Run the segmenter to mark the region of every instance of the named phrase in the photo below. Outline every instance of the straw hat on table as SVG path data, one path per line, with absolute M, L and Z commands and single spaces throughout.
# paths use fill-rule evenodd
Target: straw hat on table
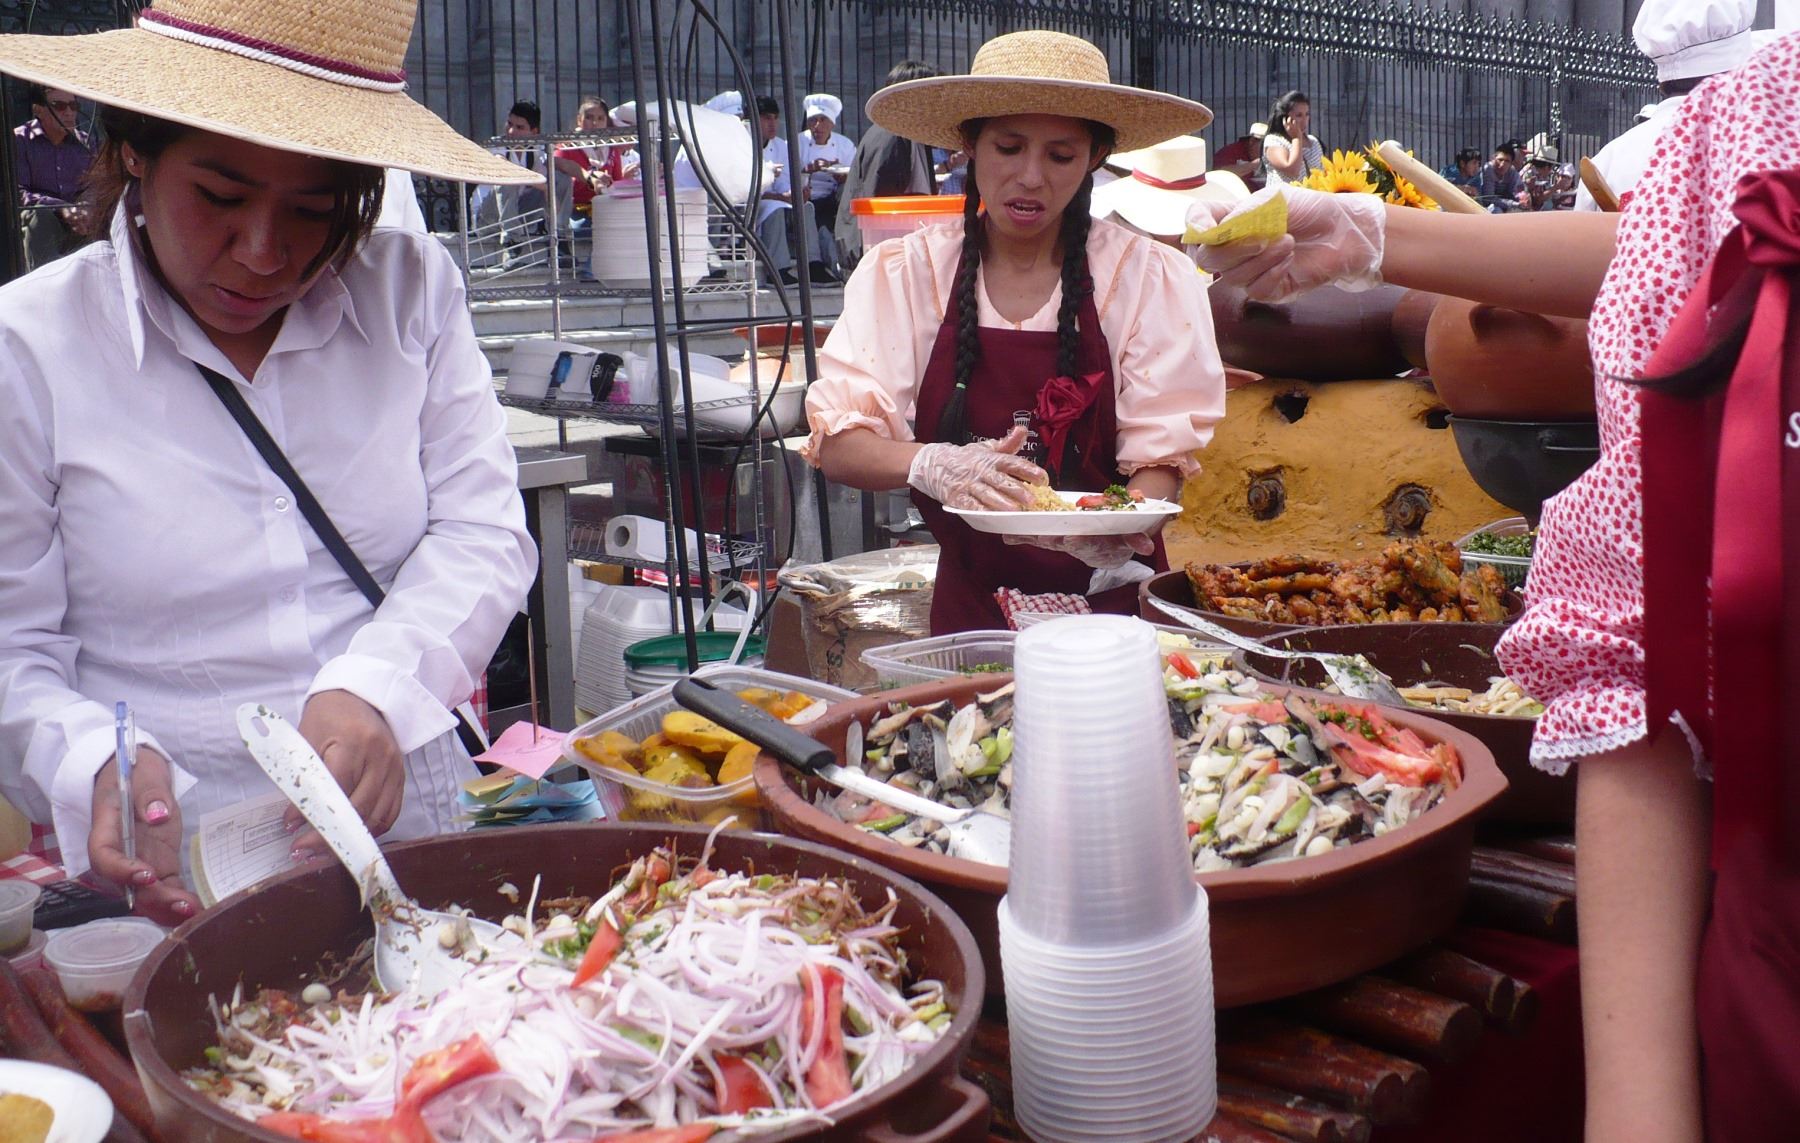
M 407 95 L 403 62 L 415 18 L 415 0 L 157 0 L 131 29 L 72 36 L 0 35 L 0 71 L 112 106 L 285 151 L 409 171 L 464 183 L 541 184 L 542 176 L 495 155 L 467 139 Z
M 1183 135 L 1137 151 L 1116 153 L 1107 160 L 1130 173 L 1093 191 L 1090 212 L 1099 219 L 1115 215 L 1147 234 L 1163 236 L 1182 235 L 1186 230 L 1188 209 L 1199 200 L 1235 205 L 1251 196 L 1248 188 L 1238 176 L 1226 171 L 1207 171 L 1206 145 L 1201 139 Z
M 1213 115 L 1204 105 L 1186 99 L 1111 82 L 1106 57 L 1095 46 L 1079 38 L 1051 31 L 1023 31 L 996 37 L 979 48 L 968 74 L 911 80 L 882 89 L 870 98 L 866 111 L 873 121 L 902 138 L 952 150 L 963 147 L 959 126 L 969 119 L 1031 114 L 1067 116 L 1105 123 L 1117 132 L 1116 149 L 1131 151 L 1206 127 Z

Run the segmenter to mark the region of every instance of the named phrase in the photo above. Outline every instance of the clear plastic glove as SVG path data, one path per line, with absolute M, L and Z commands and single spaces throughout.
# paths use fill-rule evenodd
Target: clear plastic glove
M 1223 245 L 1193 247 L 1199 265 L 1227 285 L 1245 289 L 1251 297 L 1266 301 L 1281 301 L 1319 286 L 1334 285 L 1354 292 L 1380 285 L 1385 238 L 1386 207 L 1376 195 L 1357 193 L 1332 194 L 1290 186 L 1270 186 L 1233 208 L 1223 203 L 1198 202 L 1189 210 L 1188 225 L 1200 231 L 1258 206 L 1277 194 L 1286 197 L 1288 209 L 1288 232 L 1272 241 L 1244 240 Z
M 1048 484 L 1048 476 L 1033 463 L 1014 455 L 1027 439 L 1024 428 L 1015 428 L 1005 439 L 995 442 L 982 442 L 959 446 L 946 443 L 926 444 L 912 457 L 907 484 L 949 508 L 980 511 L 1006 511 L 1020 509 L 1032 500 L 1027 484 Z
M 1109 569 L 1120 567 L 1137 555 L 1149 555 L 1155 550 L 1152 536 L 1141 534 L 1122 536 L 1004 536 L 1006 544 L 1032 546 L 1069 554 L 1092 568 Z

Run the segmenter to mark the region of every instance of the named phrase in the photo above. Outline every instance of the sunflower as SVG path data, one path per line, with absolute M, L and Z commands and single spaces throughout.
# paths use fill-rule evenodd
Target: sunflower
M 1432 210 L 1439 209 L 1438 203 L 1433 199 L 1419 190 L 1415 184 L 1401 176 L 1394 174 L 1394 189 L 1385 196 L 1385 201 L 1399 205 L 1422 209 Z
M 1307 188 L 1332 193 L 1374 193 L 1376 189 L 1369 177 L 1367 158 L 1360 152 L 1347 153 L 1335 149 L 1318 169 L 1312 172 L 1300 185 Z

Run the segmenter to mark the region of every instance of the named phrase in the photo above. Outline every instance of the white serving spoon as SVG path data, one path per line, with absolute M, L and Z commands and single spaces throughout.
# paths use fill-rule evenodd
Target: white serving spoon
M 432 996 L 454 986 L 478 956 L 467 959 L 469 952 L 518 943 L 519 937 L 486 920 L 423 908 L 400 888 L 391 869 L 349 798 L 311 745 L 281 716 L 262 704 L 244 703 L 237 710 L 238 730 L 262 769 L 300 811 L 354 877 L 364 904 L 375 917 L 375 967 L 378 984 L 388 992 L 410 987 Z

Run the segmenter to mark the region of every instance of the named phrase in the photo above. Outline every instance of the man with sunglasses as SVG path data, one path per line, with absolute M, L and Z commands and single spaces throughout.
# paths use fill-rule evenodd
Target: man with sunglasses
M 77 127 L 78 103 L 68 91 L 31 84 L 29 96 L 34 118 L 13 130 L 15 168 L 21 195 L 22 219 L 28 267 L 35 268 L 58 257 L 84 242 L 93 231 L 86 209 L 79 205 L 81 184 L 94 154 L 88 139 Z

